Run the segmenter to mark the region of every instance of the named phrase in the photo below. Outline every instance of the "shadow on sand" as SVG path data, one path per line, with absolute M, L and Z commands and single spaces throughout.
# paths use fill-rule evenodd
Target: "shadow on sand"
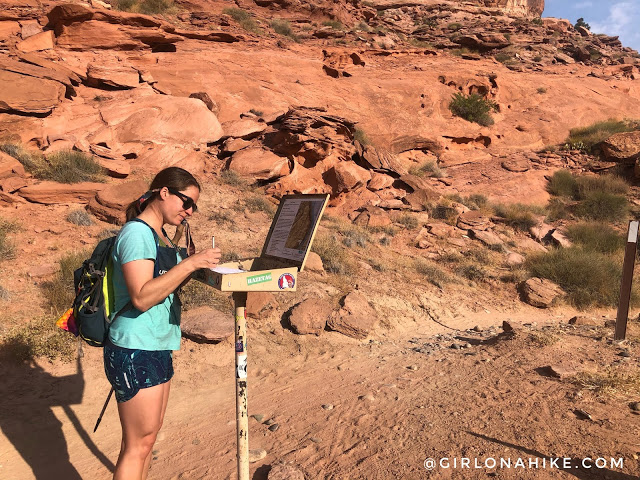
M 55 377 L 49 374 L 32 359 L 21 365 L 4 364 L 0 365 L 3 379 L 0 383 L 0 429 L 4 435 L 12 444 L 32 470 L 35 478 L 39 480 L 81 480 L 81 476 L 70 462 L 68 450 L 61 423 L 52 411 L 52 407 L 61 407 L 68 419 L 93 455 L 112 473 L 115 469 L 114 465 L 96 446 L 71 408 L 82 401 L 85 384 L 79 354 L 76 373 L 62 377 Z M 16 351 L 24 346 L 3 344 L 4 349 Z
M 581 459 L 572 458 L 571 468 L 563 468 L 562 461 L 560 461 L 557 470 L 562 471 L 581 480 L 599 480 L 605 478 L 609 480 L 637 480 L 639 477 L 606 468 L 597 468 L 593 464 L 591 468 L 582 467 Z M 495 443 L 500 445 L 518 450 L 525 453 L 531 458 L 536 457 L 540 459 L 549 459 L 554 457 L 535 450 L 507 442 L 475 432 L 467 431 L 469 434 L 481 439 Z

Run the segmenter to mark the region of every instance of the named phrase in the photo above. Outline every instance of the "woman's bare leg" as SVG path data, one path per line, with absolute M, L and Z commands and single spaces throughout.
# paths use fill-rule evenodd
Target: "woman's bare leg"
M 163 423 L 165 413 L 167 407 L 171 381 L 169 381 L 160 385 L 163 389 L 163 394 L 161 415 L 160 420 L 158 431 L 159 431 Z M 146 480 L 149 470 L 150 463 L 152 458 L 152 453 L 153 449 L 151 449 L 145 461 L 143 469 L 142 480 Z
M 130 401 L 117 404 L 122 428 L 123 441 L 114 476 L 114 480 L 141 480 L 147 476 L 144 470 L 146 461 L 149 456 L 159 430 L 166 406 L 165 395 L 167 389 L 164 384 L 141 389 Z

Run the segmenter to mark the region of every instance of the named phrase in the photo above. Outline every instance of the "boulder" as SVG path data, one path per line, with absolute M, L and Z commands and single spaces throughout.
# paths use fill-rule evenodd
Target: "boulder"
M 369 190 L 376 191 L 391 187 L 395 179 L 388 175 L 372 171 L 371 174 L 371 180 L 368 182 L 367 187 Z
M 556 229 L 550 234 L 550 239 L 554 244 L 563 248 L 568 248 L 572 246 L 572 242 L 567 238 L 565 234 L 558 229 Z
M 0 59 L 0 69 L 32 77 L 56 81 L 62 84 L 66 87 L 66 93 L 70 95 L 75 95 L 75 91 L 69 76 L 57 70 L 39 66 L 7 58 Z
M 0 70 L 0 84 L 5 85 L 5 88 L 0 89 L 0 112 L 13 111 L 29 114 L 44 114 L 49 113 L 61 102 L 65 95 L 65 87 L 61 83 L 54 81 L 41 78 L 36 78 L 4 70 Z
M 525 281 L 520 284 L 520 290 L 523 300 L 527 303 L 538 308 L 547 308 L 551 306 L 557 298 L 558 298 L 566 293 L 556 284 L 549 280 L 535 277 L 533 277 Z
M 479 210 L 471 210 L 460 214 L 457 221 L 457 227 L 464 230 L 473 230 L 477 231 L 486 230 L 492 226 L 491 219 Z
M 544 26 L 552 30 L 557 31 L 561 33 L 565 33 L 569 31 L 569 30 L 573 28 L 571 23 L 569 20 L 550 17 L 545 17 L 547 18 L 542 18 L 543 26 Z
M 261 313 L 274 307 L 277 303 L 276 299 L 273 293 L 269 292 L 248 292 L 246 302 L 246 316 L 252 318 L 259 318 Z
M 56 62 L 43 58 L 43 54 L 33 53 L 21 53 L 18 57 L 20 61 L 58 72 L 68 78 L 72 85 L 77 85 L 83 80 L 84 76 L 82 78 L 76 74 L 73 70 L 58 62 Z M 61 82 L 66 85 L 66 82 Z
M 321 257 L 317 253 L 310 251 L 307 256 L 306 261 L 305 259 L 304 269 L 310 271 L 320 273 L 324 273 L 323 263 Z
M 376 207 L 368 206 L 355 218 L 354 223 L 357 225 L 369 227 L 382 227 L 393 224 L 389 214 L 384 209 Z
M 87 68 L 87 82 L 89 86 L 100 87 L 107 87 L 119 89 L 127 89 L 139 87 L 140 82 L 140 76 L 138 71 L 132 67 L 115 65 L 111 66 L 102 64 L 90 64 Z
M 289 159 L 277 155 L 268 150 L 258 147 L 250 147 L 234 153 L 228 166 L 228 169 L 244 177 L 249 177 L 256 180 L 268 180 L 277 178 L 289 174 Z
M 74 23 L 68 26 L 61 26 L 61 33 L 58 34 L 57 43 L 58 47 L 81 51 L 93 49 L 124 50 L 131 50 L 149 48 L 146 44 L 139 40 L 133 38 L 123 30 L 124 27 L 99 21 L 92 20 L 80 23 Z
M 333 313 L 327 323 L 327 325 L 330 329 L 341 333 L 347 336 L 358 339 L 363 339 L 367 337 L 376 324 L 378 320 L 376 312 L 369 304 L 365 296 L 358 292 L 353 291 L 344 297 L 342 303 L 342 308 L 338 311 Z
M 155 173 L 164 168 L 171 166 L 178 166 L 196 174 L 203 172 L 206 160 L 206 154 L 202 151 L 196 151 L 192 148 L 184 147 L 177 145 L 163 144 L 141 153 L 133 165 L 137 169 L 141 169 L 146 171 Z
M 332 307 L 330 303 L 325 300 L 313 298 L 305 300 L 295 306 L 292 310 L 289 318 L 289 322 L 293 331 L 298 334 L 309 334 L 320 335 L 325 328 L 328 319 L 332 311 Z
M 96 193 L 108 186 L 103 183 L 83 182 L 72 184 L 64 184 L 48 181 L 44 181 L 39 183 L 22 188 L 16 193 L 31 202 L 46 204 L 88 203 L 91 198 L 95 197 Z
M 18 34 L 20 31 L 20 26 L 18 22 L 10 21 L 0 21 L 0 41 L 1 41 Z
M 1 151 L 0 152 L 0 179 L 10 177 L 16 175 L 25 176 L 25 170 L 22 164 L 18 160 L 11 156 Z
M 344 161 L 337 164 L 334 169 L 337 185 L 335 193 L 348 192 L 366 184 L 371 179 L 371 175 L 369 171 L 357 165 L 356 163 L 348 161 Z
M 54 49 L 54 32 L 50 30 L 48 31 L 44 31 L 29 37 L 25 40 L 18 42 L 16 46 L 19 51 L 24 53 L 39 51 Z
M 439 199 L 440 195 L 435 191 L 429 188 L 420 188 L 409 194 L 404 197 L 404 202 L 410 206 L 412 211 L 423 211 L 429 209 L 429 207 Z
M 132 202 L 137 199 L 146 191 L 148 187 L 147 183 L 141 180 L 133 181 L 109 186 L 98 192 L 95 197 L 90 200 L 88 204 L 88 210 L 99 219 L 106 222 L 120 225 L 125 223 L 126 219 L 125 214 L 126 207 Z
M 324 182 L 323 175 L 324 172 L 319 168 L 307 169 L 293 161 L 293 171 L 288 175 L 280 179 L 276 182 L 272 184 L 267 188 L 266 193 L 279 198 L 286 194 L 309 194 L 332 193 L 332 188 Z
M 612 135 L 602 143 L 602 150 L 607 160 L 618 162 L 630 162 L 634 161 L 640 157 L 640 131 L 629 132 L 619 133 Z
M 235 120 L 222 124 L 222 128 L 224 132 L 223 138 L 228 137 L 247 139 L 254 138 L 263 132 L 268 128 L 267 124 L 263 122 L 258 122 L 251 119 L 241 119 L 239 120 Z
M 524 264 L 525 260 L 524 256 L 518 253 L 514 252 L 509 252 L 506 257 L 506 263 L 507 265 L 512 267 L 514 266 L 518 266 Z
M 233 317 L 227 313 L 224 313 L 207 306 L 203 306 L 191 310 L 187 310 L 182 314 L 181 323 L 182 336 L 197 342 L 208 343 L 218 343 L 234 334 L 235 327 Z
M 569 324 L 574 325 L 581 326 L 579 325 L 592 326 L 599 326 L 600 324 L 593 317 L 589 317 L 581 315 L 579 315 L 571 318 L 568 322 Z
M 193 98 L 177 97 L 161 95 L 150 95 L 140 97 L 125 105 L 119 102 L 102 108 L 100 112 L 102 118 L 112 132 L 113 139 L 119 143 L 144 143 L 190 145 L 199 145 L 216 142 L 222 135 L 222 128 L 216 116 L 199 100 Z
M 30 37 L 42 32 L 43 30 L 38 21 L 36 20 L 24 20 L 20 22 L 21 30 L 21 39 L 25 40 Z
M 83 5 L 71 3 L 65 3 L 55 6 L 47 15 L 50 26 L 56 27 L 61 25 L 70 24 L 74 22 L 83 22 L 91 19 L 94 14 L 93 10 Z
M 504 245 L 504 243 L 497 234 L 488 230 L 479 230 L 469 229 L 469 235 L 473 238 L 478 240 L 484 244 L 489 247 L 500 247 Z
M 211 111 L 217 116 L 219 112 L 219 105 L 210 97 L 208 93 L 204 92 L 194 92 L 189 95 L 189 98 L 195 98 L 201 100 L 207 107 Z

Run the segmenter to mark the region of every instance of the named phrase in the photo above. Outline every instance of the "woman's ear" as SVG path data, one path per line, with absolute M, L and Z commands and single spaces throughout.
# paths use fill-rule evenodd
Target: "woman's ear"
M 165 200 L 169 194 L 168 187 L 162 187 L 159 191 L 159 197 L 163 200 Z

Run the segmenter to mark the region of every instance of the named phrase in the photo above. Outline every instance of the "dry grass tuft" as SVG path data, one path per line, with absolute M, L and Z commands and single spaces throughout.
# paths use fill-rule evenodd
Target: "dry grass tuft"
M 592 391 L 598 395 L 605 396 L 619 394 L 640 394 L 640 372 L 634 371 L 626 372 L 610 368 L 602 372 L 580 372 L 569 379 L 572 383 L 583 389 Z

